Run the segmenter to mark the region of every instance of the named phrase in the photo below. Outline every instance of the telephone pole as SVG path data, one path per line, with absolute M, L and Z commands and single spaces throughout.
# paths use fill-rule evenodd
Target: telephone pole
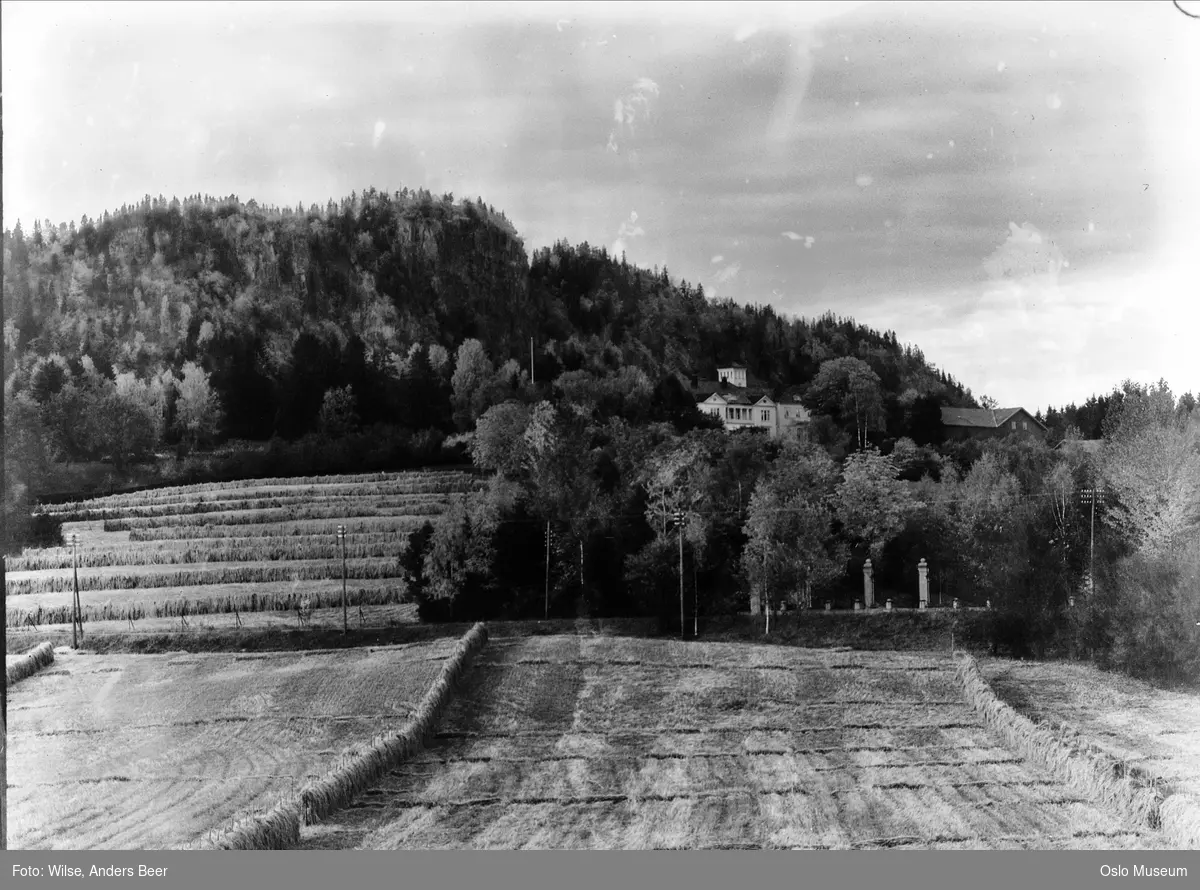
M 1090 505 L 1091 519 L 1090 546 L 1090 565 L 1089 572 L 1090 594 L 1094 597 L 1095 590 L 1094 569 L 1095 510 L 1096 501 L 1104 497 L 1106 491 L 1102 488 L 1091 488 L 1082 490 L 1081 495 L 1084 503 Z
M 78 649 L 78 636 L 82 634 L 82 628 L 77 566 L 77 554 L 79 539 L 77 533 L 70 533 L 69 540 L 72 547 L 74 587 L 72 617 L 72 649 Z
M 677 528 L 678 536 L 679 558 L 680 609 L 681 621 L 681 640 L 685 637 L 686 628 L 685 615 L 684 576 L 682 530 L 683 532 L 684 515 L 683 511 L 677 510 L 671 515 Z
M 694 638 L 698 640 L 698 618 L 699 602 L 698 585 L 696 565 L 697 560 L 694 553 L 693 564 L 693 576 L 694 598 Z
M 342 571 L 343 589 L 342 594 L 343 616 L 343 633 L 348 633 L 347 592 L 346 540 L 347 531 L 345 525 L 337 525 L 337 537 L 341 545 L 342 559 Z
M 544 609 L 545 617 L 548 621 L 549 586 L 550 566 L 550 554 L 552 531 L 549 520 L 546 525 L 545 539 L 546 543 L 545 576 L 545 602 Z

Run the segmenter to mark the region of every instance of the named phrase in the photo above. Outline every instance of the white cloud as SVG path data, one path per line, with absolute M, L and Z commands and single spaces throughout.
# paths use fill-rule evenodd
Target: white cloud
M 710 261 L 711 263 L 716 264 L 722 262 L 724 258 L 723 255 L 718 254 L 713 256 Z
M 377 149 L 381 142 L 386 126 L 386 122 L 379 120 L 374 123 L 372 142 L 372 147 Z
M 652 104 L 660 94 L 660 89 L 657 83 L 648 77 L 640 77 L 634 83 L 630 90 L 624 95 L 615 99 L 613 103 L 613 119 L 616 125 L 610 132 L 606 148 L 614 152 L 619 151 L 620 144 L 633 135 L 643 122 L 652 116 Z M 618 141 L 618 134 L 622 138 Z
M 1010 221 L 1008 238 L 984 262 L 984 268 L 993 282 L 1010 281 L 1018 283 L 1035 282 L 1055 285 L 1066 260 L 1061 251 L 1053 241 L 1045 236 L 1031 224 L 1027 222 L 1022 226 Z
M 629 241 L 644 235 L 645 231 L 643 227 L 637 225 L 638 214 L 632 210 L 628 221 L 622 221 L 618 229 L 617 238 L 611 251 L 614 256 L 619 256 L 627 250 Z
M 1062 99 L 1058 93 L 1051 93 L 1046 96 L 1046 106 L 1052 110 L 1059 110 L 1062 106 Z
M 735 32 L 734 39 L 737 42 L 743 42 L 759 31 L 759 24 L 751 22 L 740 25 Z
M 725 284 L 735 279 L 740 272 L 741 266 L 740 262 L 735 262 L 723 268 L 715 274 L 714 279 L 718 284 Z
M 1055 281 L 1036 280 L 992 282 L 982 288 L 967 288 L 917 300 L 910 294 L 890 299 L 873 312 L 878 324 L 919 345 L 932 362 L 947 369 L 977 392 L 992 394 L 1006 407 L 1020 405 L 1030 409 L 1084 401 L 1089 395 L 1106 393 L 1126 377 L 1148 383 L 1163 376 L 1177 393 L 1193 389 L 1200 376 L 1200 354 L 1191 346 L 1191 332 L 1200 326 L 1200 306 L 1189 298 L 1195 282 L 1195 261 L 1184 256 L 1163 255 L 1155 265 L 1142 263 L 1107 265 Z M 970 305 L 969 312 L 944 312 L 944 307 Z M 1162 325 L 1163 318 L 1173 319 L 1168 330 Z M 997 343 L 1011 344 L 1011 348 L 995 349 Z
M 811 248 L 815 242 L 815 238 L 811 235 L 805 236 L 799 234 L 793 231 L 784 231 L 781 235 L 793 241 L 803 241 L 806 248 Z

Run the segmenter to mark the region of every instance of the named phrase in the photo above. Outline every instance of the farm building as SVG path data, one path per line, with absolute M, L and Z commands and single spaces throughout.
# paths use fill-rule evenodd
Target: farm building
M 1023 408 L 985 409 L 943 408 L 941 410 L 943 426 L 946 432 L 946 438 L 951 440 L 1000 438 L 1010 435 L 1038 436 L 1044 440 L 1047 434 L 1047 428 Z

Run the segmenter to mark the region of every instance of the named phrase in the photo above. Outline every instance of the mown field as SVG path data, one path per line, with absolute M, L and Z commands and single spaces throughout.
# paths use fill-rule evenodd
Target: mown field
M 256 480 L 159 489 L 44 507 L 38 511 L 62 521 L 62 535 L 79 534 L 78 583 L 84 621 L 124 621 L 236 612 L 293 612 L 305 596 L 315 610 L 340 605 L 342 590 L 342 550 L 335 531 L 339 524 L 347 526 L 346 565 L 347 590 L 353 606 L 380 606 L 404 602 L 405 590 L 398 567 L 405 533 L 442 512 L 452 495 L 480 487 L 482 481 L 463 471 L 436 471 Z M 6 627 L 13 628 L 69 623 L 75 582 L 70 546 L 30 549 L 6 562 Z
M 338 763 L 342 751 L 404 724 L 457 642 L 450 638 L 375 649 L 240 654 L 94 655 L 60 648 L 50 666 L 12 686 L 8 704 L 9 845 L 14 849 L 151 849 L 184 847 L 248 810 L 262 809 Z
M 326 822 L 303 829 L 302 846 L 315 849 L 506 848 L 636 849 L 651 848 L 1156 848 L 1162 839 L 1095 806 L 992 738 L 963 699 L 949 656 L 805 649 L 736 643 L 683 643 L 616 637 L 563 635 L 521 638 L 494 636 L 447 714 L 436 746 L 393 772 L 376 788 Z
M 1138 766 L 1170 783 L 1174 790 L 1200 795 L 1200 700 L 1195 693 L 1164 690 L 1126 676 L 1105 672 L 1086 664 L 1059 662 L 1017 662 L 988 658 L 980 662 L 981 671 L 999 697 L 1027 717 L 1056 725 L 1067 724 L 1112 756 Z

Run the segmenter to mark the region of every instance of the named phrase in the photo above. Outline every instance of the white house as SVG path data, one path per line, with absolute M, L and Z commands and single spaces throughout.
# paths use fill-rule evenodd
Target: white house
M 738 364 L 731 367 L 718 369 L 719 380 L 731 387 L 709 393 L 698 401 L 698 408 L 720 419 L 724 424 L 726 430 L 745 429 L 764 429 L 775 439 L 787 431 L 803 428 L 811 419 L 809 413 L 800 402 L 798 393 L 792 392 L 789 397 L 778 402 L 765 392 L 747 390 L 745 385 L 746 369 Z

